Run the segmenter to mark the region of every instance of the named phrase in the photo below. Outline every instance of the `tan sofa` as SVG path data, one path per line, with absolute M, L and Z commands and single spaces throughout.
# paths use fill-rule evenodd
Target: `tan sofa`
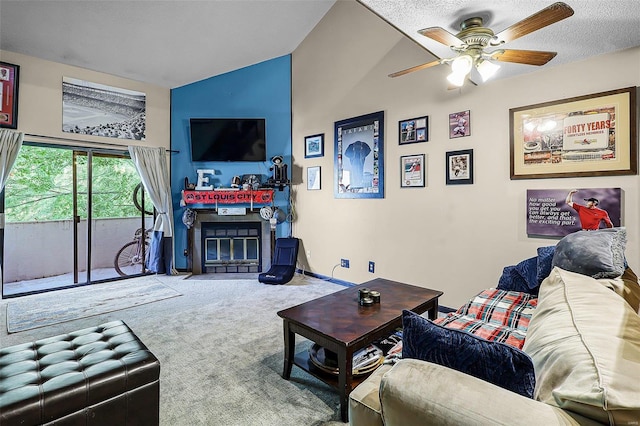
M 482 380 L 437 364 L 405 358 L 392 366 L 386 364 L 350 393 L 349 417 L 351 425 L 365 426 L 462 425 L 593 425 L 601 424 L 640 425 L 640 417 L 640 284 L 636 275 L 628 268 L 622 277 L 611 279 L 596 279 L 555 267 L 541 285 L 537 308 L 532 317 L 523 349 L 532 359 L 536 376 L 535 399 L 527 398 Z

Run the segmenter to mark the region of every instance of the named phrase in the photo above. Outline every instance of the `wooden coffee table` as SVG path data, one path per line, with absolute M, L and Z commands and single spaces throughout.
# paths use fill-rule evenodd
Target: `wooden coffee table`
M 410 310 L 419 314 L 428 311 L 429 318 L 436 319 L 438 310 L 438 299 L 443 292 L 378 278 L 281 311 L 277 313 L 283 319 L 285 347 L 283 377 L 289 381 L 293 364 L 339 390 L 341 417 L 345 423 L 348 419 L 348 395 L 366 376 L 353 376 L 353 353 L 377 340 L 392 334 L 395 329 L 402 326 L 402 310 Z M 337 354 L 339 372 L 336 377 L 324 372 L 313 364 L 307 351 L 295 355 L 295 334 L 302 336 Z M 368 307 L 360 306 L 358 302 L 358 291 L 362 288 L 379 291 L 381 295 L 381 302 Z

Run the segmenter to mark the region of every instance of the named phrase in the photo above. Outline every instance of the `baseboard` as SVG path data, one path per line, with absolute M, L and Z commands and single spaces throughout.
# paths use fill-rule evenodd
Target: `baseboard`
M 296 273 L 298 273 L 327 281 L 347 287 L 352 287 L 350 286 L 358 285 L 357 284 L 341 280 L 327 276 L 300 269 L 296 269 Z
M 345 281 L 315 273 L 297 268 L 295 272 L 312 277 L 320 279 L 334 283 L 347 287 L 355 286 L 357 284 Z M 438 311 L 445 314 L 456 311 L 456 309 L 440 305 L 439 304 Z

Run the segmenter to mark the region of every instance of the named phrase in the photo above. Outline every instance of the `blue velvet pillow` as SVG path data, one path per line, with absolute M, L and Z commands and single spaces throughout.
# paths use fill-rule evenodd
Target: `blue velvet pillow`
M 503 273 L 499 280 L 498 284 L 497 289 L 501 290 L 510 291 L 526 292 L 527 293 L 530 291 L 527 283 L 524 278 L 520 274 L 515 265 L 511 265 L 504 268 Z
M 546 279 L 550 274 L 552 269 L 552 262 L 555 251 L 556 246 L 546 246 L 544 247 L 539 247 L 537 250 L 538 257 L 537 264 L 537 282 L 539 286 L 545 278 Z
M 626 228 L 608 228 L 594 231 L 578 231 L 566 236 L 558 242 L 553 258 L 552 265 L 568 271 L 586 275 L 596 279 L 605 278 L 617 278 L 623 274 L 626 266 L 626 260 L 624 254 L 626 242 Z
M 402 358 L 412 358 L 439 364 L 473 376 L 527 397 L 533 398 L 535 383 L 534 367 L 530 358 L 526 353 L 511 346 L 498 342 L 489 341 L 464 331 L 442 327 L 410 311 L 403 310 L 403 341 Z

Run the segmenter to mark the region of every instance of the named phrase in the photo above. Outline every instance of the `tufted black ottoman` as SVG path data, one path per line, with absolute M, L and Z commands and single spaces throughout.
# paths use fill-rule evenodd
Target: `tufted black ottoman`
M 159 425 L 159 362 L 123 321 L 115 321 L 75 332 L 1 349 L 0 354 L 0 422 L 2 426 L 29 425 Z

